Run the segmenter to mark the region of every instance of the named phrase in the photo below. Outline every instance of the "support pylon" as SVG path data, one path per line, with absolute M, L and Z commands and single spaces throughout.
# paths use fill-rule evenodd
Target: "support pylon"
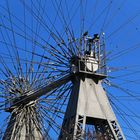
M 95 34 L 93 38 L 88 36 L 84 34 L 83 39 L 84 37 L 84 48 L 85 52 L 81 56 L 73 58 L 72 57 L 71 64 L 71 71 L 75 74 L 75 78 L 73 81 L 73 88 L 68 105 L 63 123 L 61 131 L 59 138 L 59 140 L 82 140 L 87 139 L 89 140 L 88 135 L 86 132 L 87 125 L 93 126 L 95 132 L 89 131 L 93 133 L 92 134 L 91 140 L 125 140 L 125 138 L 116 118 L 109 101 L 106 93 L 102 86 L 102 79 L 106 78 L 106 62 L 104 37 L 104 33 L 102 38 L 100 38 L 98 34 Z
M 62 140 L 81 140 L 86 139 L 86 133 L 85 131 L 86 125 L 93 125 L 95 128 L 95 132 L 96 138 L 97 140 L 101 140 L 101 136 L 103 140 L 125 140 L 125 138 L 119 125 L 110 104 L 108 99 L 106 93 L 103 88 L 100 80 L 96 80 L 93 78 L 89 78 L 84 75 L 80 77 L 79 77 L 75 80 L 73 89 L 69 102 L 66 113 L 61 132 L 59 139 Z
M 41 132 L 41 128 L 38 120 L 38 116 L 37 115 L 35 106 L 25 106 L 15 110 L 14 110 L 11 112 L 12 114 L 6 130 L 4 135 L 3 140 L 44 140 L 43 135 Z

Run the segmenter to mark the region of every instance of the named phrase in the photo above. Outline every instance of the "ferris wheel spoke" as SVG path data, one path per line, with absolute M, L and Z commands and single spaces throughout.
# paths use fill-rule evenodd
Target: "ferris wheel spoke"
M 47 87 L 45 84 L 45 86 L 39 89 L 38 89 L 32 93 L 26 96 L 27 95 L 20 96 L 23 97 L 20 101 L 18 101 L 16 100 L 14 104 L 11 106 L 17 106 L 17 105 L 22 103 L 20 102 L 25 102 L 23 103 L 29 102 L 35 100 L 46 93 L 48 93 L 52 90 L 59 87 L 64 84 L 70 81 L 72 77 L 71 75 L 67 75 L 62 78 L 49 84 Z
M 16 32 L 16 34 L 24 38 L 27 39 L 27 35 L 26 38 L 25 38 L 25 36 L 23 36 L 22 34 Z M 39 45 L 40 47 L 42 47 L 42 45 L 36 41 L 35 43 L 37 43 L 37 45 Z M 4 28 L 7 28 L 8 30 L 12 30 L 9 28 L 3 25 L 2 25 Z M 25 51 L 28 52 L 28 51 L 21 48 L 18 48 L 18 49 L 20 49 Z M 29 41 L 34 41 L 31 39 L 28 38 Z M 14 45 L 12 45 L 14 47 Z M 11 44 L 10 44 L 11 45 Z M 17 47 L 16 47 L 17 48 Z M 34 54 L 34 53 L 33 54 Z
M 100 32 L 101 34 L 105 29 L 105 25 L 107 21 L 108 17 L 110 13 L 110 9 L 111 11 L 113 1 L 111 1 L 108 6 L 108 10 L 107 8 L 105 16 L 103 22 L 103 23 L 101 27 Z
M 62 77 L 65 76 L 67 74 L 66 71 L 64 72 L 62 71 L 61 73 L 60 71 L 54 71 L 54 70 L 50 71 L 50 73 L 52 72 L 55 72 L 56 73 L 55 75 L 53 74 L 53 75 L 51 74 L 49 74 L 47 78 L 45 77 L 46 72 L 40 72 L 38 73 L 39 74 L 38 77 L 36 79 L 33 79 L 33 81 L 32 80 L 31 86 L 36 84 L 37 82 L 40 82 L 40 83 L 43 82 L 43 83 L 50 83 L 53 82 L 55 79 L 57 79 L 58 77 Z M 57 74 L 58 73 L 58 74 Z
M 140 83 L 140 79 L 132 80 L 134 79 L 130 80 L 125 78 L 124 80 L 124 78 L 120 78 L 116 77 L 117 78 L 114 77 L 109 78 L 113 80 L 114 80 L 114 79 L 122 82 L 118 84 L 120 85 L 124 85 L 129 83 L 130 84 L 139 84 Z
M 67 0 L 65 0 L 65 3 L 67 11 L 66 10 L 67 14 L 67 19 L 69 20 L 68 23 L 68 24 L 70 28 L 71 34 L 71 38 L 73 36 L 74 38 L 74 30 L 72 24 L 72 18 L 75 16 L 71 16 L 71 11 L 73 11 L 74 6 L 75 8 L 76 1 L 72 1 L 72 4 L 70 8 L 68 5 Z M 75 11 L 74 12 L 75 14 Z M 72 13 L 72 15 L 73 15 L 73 14 Z M 63 34 L 64 34 L 64 33 L 63 32 Z
M 70 93 L 70 87 L 68 87 L 70 86 L 66 87 L 66 89 L 62 91 L 60 91 L 62 90 L 58 91 L 58 94 L 56 93 L 57 94 L 56 97 L 52 97 L 48 98 L 45 100 L 46 99 L 41 99 L 41 102 L 39 103 L 43 102 L 44 103 L 48 104 L 47 106 L 43 105 L 42 106 L 40 103 L 41 109 L 43 107 L 46 111 L 46 109 L 51 111 L 48 111 L 53 113 L 53 118 L 54 118 L 58 117 L 64 119 L 58 114 L 62 114 L 64 115 L 63 107 L 64 108 L 63 106 L 65 106 L 65 103 Z M 66 91 L 69 90 L 67 94 Z M 65 97 L 64 95 L 66 94 L 67 95 Z
M 21 61 L 25 63 L 27 62 L 31 64 L 39 64 L 41 66 L 46 66 L 46 68 L 48 64 L 49 66 L 47 67 L 51 68 L 51 66 L 57 66 L 62 67 L 66 67 L 67 65 L 65 61 L 60 61 L 60 59 L 57 59 L 55 60 L 45 56 L 39 55 L 41 54 L 33 53 L 35 55 L 43 58 L 47 60 L 47 62 L 39 62 L 31 60 L 32 61 L 28 60 L 24 60 L 26 59 L 21 58 Z M 10 57 L 8 57 L 8 54 L 2 54 L 2 56 L 1 54 L 2 58 L 9 59 L 10 61 Z M 17 58 L 14 58 L 14 55 L 12 58 L 13 58 L 13 60 Z M 29 53 L 31 53 L 30 51 Z
M 88 30 L 91 30 L 97 21 L 102 17 L 104 12 L 109 8 L 112 2 L 113 1 L 109 1 L 109 3 L 105 6 L 104 7 L 100 13 L 96 16 L 94 17 L 96 17 L 93 23 L 93 20 L 92 23 L 89 25 Z
M 58 12 L 57 13 L 63 26 L 65 32 L 65 28 L 66 29 L 70 30 L 68 29 L 69 27 L 68 28 L 66 18 L 63 11 L 62 3 L 62 0 L 61 0 L 59 4 L 57 1 L 53 1 L 51 2 L 53 6 L 53 7 L 55 10 L 56 11 Z M 58 8 L 60 10 L 57 10 Z M 66 10 L 68 10 L 67 8 Z M 63 34 L 62 35 L 63 37 Z
M 139 124 L 135 119 L 135 118 L 130 115 L 126 114 L 127 113 L 123 110 L 119 108 L 118 108 L 120 113 L 118 114 L 124 116 L 125 119 L 128 120 L 135 122 L 133 123 L 139 126 Z M 122 112 L 122 113 L 121 114 L 121 112 Z M 129 116 L 129 117 L 128 118 L 128 116 Z M 137 131 L 136 130 L 136 132 L 137 132 Z M 137 133 L 137 135 L 138 135 L 138 134 Z
M 84 24 L 85 20 L 84 13 L 84 5 L 83 7 L 84 3 L 82 0 L 80 0 L 80 36 L 82 36 L 84 32 Z
M 36 21 L 40 23 L 40 26 L 41 24 L 43 28 L 47 31 L 49 35 L 51 35 L 52 39 L 53 37 L 51 34 L 51 33 L 55 34 L 52 30 L 51 32 L 51 28 L 46 24 L 46 22 L 42 16 L 41 17 L 40 19 L 33 10 L 32 12 L 31 10 L 27 4 L 22 0 L 21 1 L 22 4 L 23 2 L 25 6 L 26 4 L 26 8 L 31 15 L 33 16 Z M 57 31 L 56 32 L 59 34 Z M 61 36 L 60 37 L 61 39 Z
M 17 23 L 12 22 L 13 26 L 14 24 L 15 26 L 16 27 L 23 33 L 21 34 L 18 32 L 15 33 L 21 36 L 26 40 L 31 41 L 33 44 L 35 39 L 36 38 L 32 39 L 34 38 L 30 35 L 26 33 L 26 37 L 25 35 L 25 31 L 16 24 Z M 39 37 L 41 41 L 45 42 L 46 43 L 47 43 L 46 40 L 41 37 L 37 32 L 38 31 L 35 31 L 27 25 L 25 25 L 25 23 L 19 19 L 14 15 L 12 15 L 13 17 L 14 18 L 24 26 L 31 32 L 32 32 L 33 35 Z M 2 22 L 1 26 L 6 29 L 11 31 L 11 28 L 7 28 L 9 27 L 7 26 Z M 4 16 L 7 20 L 9 22 L 11 21 L 5 17 L 5 14 Z M 13 44 L 12 46 L 14 47 Z M 37 43 L 37 40 L 36 41 Z
M 42 7 L 41 6 L 41 1 L 39 2 L 37 1 L 39 6 L 38 15 L 42 15 L 40 14 L 41 8 L 42 10 L 43 15 L 45 13 L 44 8 L 45 10 L 45 5 Z M 41 63 L 42 63 L 44 57 L 42 57 L 41 56 L 40 63 L 38 66 L 38 67 L 37 71 L 39 71 L 41 67 Z M 33 78 L 33 73 L 32 76 L 32 80 L 34 81 L 36 79 L 37 75 L 37 72 L 34 77 Z M 43 51 L 43 56 L 44 56 L 46 50 Z M 32 5 L 35 7 L 33 3 L 32 1 Z M 31 65 L 32 67 L 33 67 L 33 65 Z M 49 37 L 48 40 L 49 42 Z M 41 25 L 40 23 L 39 25 Z M 35 38 L 34 40 L 36 40 Z M 40 77 L 39 75 L 38 77 Z M 24 4 L 25 4 L 25 3 L 24 2 Z M 31 8 L 31 10 L 32 10 L 32 9 Z M 37 33 L 37 30 L 36 31 Z M 34 55 L 33 54 L 33 56 L 34 56 Z M 32 58 L 33 60 L 33 57 Z M 29 70 L 30 70 L 30 69 L 29 68 Z M 33 82 L 33 83 L 34 83 L 35 82 Z M 33 68 L 32 68 L 32 69 L 33 69 Z
M 4 132 L 4 131 L 6 128 L 7 124 L 9 121 L 11 116 L 10 115 L 4 119 L 4 123 L 0 126 L 0 138 L 2 139 Z
M 134 20 L 140 16 L 140 13 L 139 12 L 137 13 L 131 17 L 130 17 L 122 24 L 115 30 L 111 33 L 108 35 L 107 39 L 108 39 L 113 36 L 113 35 L 117 33 L 127 25 L 129 24 Z
M 61 86 L 61 87 L 57 89 L 57 88 L 50 93 L 48 97 L 47 95 L 47 98 L 39 99 L 39 101 L 43 101 L 44 103 L 45 99 L 47 101 L 46 104 L 48 102 L 49 103 L 51 97 L 53 99 L 54 98 L 55 103 L 60 100 L 63 99 L 63 101 L 66 101 L 62 98 L 68 98 L 66 97 L 70 94 L 69 93 L 68 91 L 71 89 L 71 84 L 67 84 L 69 85 L 65 84 Z M 64 95 L 68 92 L 68 93 L 65 97 Z M 53 101 L 52 99 L 51 101 Z
M 126 1 L 124 0 L 122 1 L 121 1 L 119 5 L 115 7 L 115 9 L 111 16 L 110 17 L 108 21 L 105 25 L 104 29 L 106 30 L 112 25 L 110 25 L 115 18 L 125 5 L 126 3 Z
M 60 112 L 63 116 L 64 115 L 64 111 L 63 113 L 62 111 L 57 109 L 53 107 L 54 108 L 48 108 L 43 106 L 39 107 L 43 110 L 48 110 L 49 112 L 49 114 L 53 114 L 53 118 L 57 118 L 56 117 L 60 119 L 63 119 L 61 115 L 60 116 Z
M 61 3 L 60 1 L 60 12 L 58 14 L 59 18 L 60 16 L 61 22 L 63 25 L 64 31 L 66 31 L 61 35 L 64 36 L 64 33 L 67 35 L 67 40 L 68 38 L 69 43 L 74 42 L 76 41 L 74 41 L 75 39 L 72 29 L 73 30 L 71 25 L 71 21 L 73 17 L 73 15 L 71 19 L 70 18 L 69 16 L 68 16 L 70 20 L 68 24 L 66 21 L 66 18 L 64 14 L 63 13 L 63 9 Z M 73 55 L 74 52 L 72 51 L 75 51 L 74 47 L 73 47 L 70 45 L 68 49 Z M 56 1 L 56 6 L 52 0 L 52 2 L 55 9 L 57 8 L 55 7 L 57 6 L 58 8 L 58 4 Z M 69 26 L 71 26 L 71 30 L 70 31 Z M 78 9 L 80 7 L 78 4 Z M 74 16 L 76 12 L 75 10 L 74 14 Z M 66 10 L 68 11 L 67 7 Z M 72 39 L 73 40 L 70 39 L 71 37 Z
M 60 109 L 65 106 L 65 103 L 68 98 L 68 96 L 67 98 L 68 94 L 67 96 L 62 98 L 60 99 L 57 98 L 53 100 L 55 101 L 43 100 L 42 102 L 47 104 L 48 107 L 45 107 L 45 104 L 43 108 L 45 109 L 46 108 L 48 110 L 50 110 L 50 112 L 59 114 L 63 114 L 64 116 L 64 111 Z M 64 99 L 64 103 L 63 101 Z
M 140 118 L 140 116 L 130 115 L 125 112 L 124 114 L 124 112 L 122 113 L 121 114 L 127 117 L 136 118 Z M 117 115 L 119 115 L 118 112 Z
M 25 38 L 26 40 L 27 38 L 27 33 Z M 7 27 L 10 31 L 12 29 L 10 29 Z M 6 28 L 4 25 L 2 26 Z M 33 41 L 31 39 L 28 40 Z M 20 35 L 21 34 L 17 33 L 18 34 Z M 24 37 L 23 36 L 23 35 L 20 36 Z M 43 38 L 43 40 L 44 40 L 44 39 Z M 41 44 L 41 46 L 42 46 L 42 45 Z
M 29 1 L 21 0 L 14 3 L 9 0 L 1 1 L 0 8 L 0 46 L 0 102 L 0 139 L 6 140 L 7 139 L 46 139 L 50 140 L 59 139 L 75 139 L 81 139 L 101 139 L 108 135 L 107 139 L 112 139 L 120 137 L 125 140 L 123 132 L 128 140 L 140 138 L 139 123 L 140 116 L 138 107 L 140 99 L 139 94 L 139 63 L 138 59 L 139 43 L 138 35 L 139 29 L 139 24 L 138 17 L 140 16 L 138 8 L 138 3 L 122 0 L 116 2 L 111 0 L 96 1 L 88 0 L 70 0 L 41 0 Z M 116 114 L 110 109 L 110 105 L 106 106 L 103 101 L 100 101 L 100 96 L 107 97 L 108 105 L 110 102 Z M 105 115 L 100 114 L 101 118 L 96 119 L 96 106 Z M 111 112 L 109 115 L 111 119 L 106 116 L 106 111 L 108 107 Z M 95 98 L 94 95 L 99 89 L 99 94 Z M 96 98 L 101 106 L 91 104 L 96 104 Z M 95 112 L 91 115 L 92 111 L 87 111 L 95 108 Z M 79 113 L 80 108 L 84 114 Z M 116 134 L 118 128 L 119 135 Z M 86 109 L 83 109 L 84 105 Z
M 132 52 L 133 51 L 137 49 L 139 49 L 140 45 L 139 43 L 137 44 L 135 44 L 128 48 L 120 51 L 115 54 L 114 54 L 110 56 L 111 60 L 108 59 L 110 58 L 106 58 L 109 60 L 107 61 L 111 61 L 120 57 L 122 57 L 122 56 Z
M 13 74 L 11 74 L 10 70 L 7 67 L 3 62 L 0 62 L 2 65 L 6 69 L 6 72 L 4 72 L 4 70 L 1 67 L 0 70 L 2 75 L 4 75 L 5 77 L 8 77 L 10 75 L 11 77 Z M 0 61 L 2 61 L 1 59 Z M 6 72 L 8 72 L 6 73 Z M 1 82 L 2 82 L 2 81 Z
M 140 118 L 136 113 L 135 115 L 135 112 L 129 108 L 127 107 L 129 106 L 127 106 L 113 95 L 109 93 L 109 94 L 111 101 L 112 104 L 115 109 L 116 114 L 120 116 L 120 118 L 124 121 L 124 125 L 127 125 L 122 127 L 126 127 L 127 126 L 131 133 L 132 132 L 134 134 L 135 138 L 138 138 L 139 137 L 138 133 L 139 135 L 139 131 L 135 130 L 133 126 L 131 125 L 131 121 L 132 122 L 139 126 L 139 124 L 137 123 Z M 120 106 L 119 108 L 117 103 L 121 104 L 120 105 Z M 131 137 L 131 134 L 130 135 Z
M 11 56 L 11 52 L 9 48 L 8 47 L 7 42 L 6 44 L 6 40 L 3 33 L 1 29 L 0 29 L 2 37 L 4 41 L 4 45 L 5 45 L 8 51 L 8 53 L 12 61 L 13 66 L 17 73 L 17 69 L 13 60 L 13 57 Z M 6 33 L 8 36 L 9 39 L 9 36 L 6 31 Z
M 13 31 L 15 34 L 27 40 L 32 42 L 33 41 L 31 35 L 30 38 L 26 36 L 26 39 L 24 35 L 25 34 L 22 34 L 18 32 Z M 7 26 L 3 25 L 0 26 L 4 28 L 7 30 L 12 31 L 12 29 Z M 41 47 L 43 46 L 43 45 L 36 41 L 34 42 L 32 43 L 34 43 Z M 13 47 L 14 47 L 14 45 L 12 45 Z M 17 49 L 17 46 L 15 46 L 16 47 Z M 22 48 L 22 50 L 23 50 L 23 49 Z
M 120 101 L 118 101 L 120 100 L 115 97 L 116 96 L 110 95 L 110 98 L 112 102 L 113 100 L 120 104 L 120 105 L 124 107 L 123 108 L 125 111 L 126 109 L 128 113 L 129 111 L 129 115 L 129 116 L 133 116 L 137 118 L 138 119 L 140 119 L 140 118 L 132 109 L 128 108 L 125 104 Z M 128 114 L 127 114 L 123 111 L 122 113 L 126 114 L 124 115 L 127 116 L 128 115 Z M 120 112 L 119 114 L 121 114 Z M 115 105 L 115 102 L 114 103 Z M 121 108 L 120 107 L 120 109 L 121 109 Z
M 31 9 L 27 3 L 25 1 L 21 0 L 20 1 L 21 3 L 32 16 L 32 17 L 38 21 L 38 23 L 42 24 L 46 26 L 48 29 L 47 28 L 47 32 L 49 28 L 43 19 L 40 19 L 43 17 L 39 14 L 38 8 L 37 11 L 38 13 L 37 14 L 35 13 L 36 11 L 33 11 L 33 6 L 32 9 Z M 33 5 L 34 6 L 33 2 L 30 3 L 32 3 L 32 7 Z M 34 9 L 35 9 L 35 8 L 34 7 Z M 41 22 L 42 22 L 43 23 L 41 23 Z M 44 26 L 43 25 L 43 27 L 44 27 Z
M 10 12 L 9 4 L 7 0 L 6 3 L 6 5 L 8 10 L 8 14 L 10 21 L 10 26 L 12 34 L 14 46 L 15 53 L 17 61 L 18 67 L 17 68 L 19 75 L 23 75 L 22 72 L 22 68 L 20 62 L 18 49 L 16 47 L 16 39 L 13 26 L 11 17 Z
M 117 74 L 116 78 L 124 77 L 122 78 L 127 77 L 130 75 L 130 76 L 134 74 L 135 73 L 140 73 L 140 71 L 138 70 L 136 71 L 132 70 L 134 71 L 130 71 L 129 73 L 118 75 Z
M 47 121 L 48 127 L 49 130 L 47 131 L 51 131 L 50 128 L 54 130 L 55 130 L 55 134 L 56 134 L 60 133 L 57 131 L 60 130 L 60 125 L 53 119 L 52 118 L 48 113 L 46 110 L 42 110 L 41 113 L 41 114 L 45 121 Z
M 132 133 L 134 133 L 135 137 L 138 138 L 139 136 L 137 132 L 136 132 L 134 128 L 131 124 L 129 120 L 123 115 L 121 114 L 122 110 L 124 112 L 123 110 L 119 108 L 114 104 L 112 105 L 115 107 L 115 111 L 118 112 L 122 119 L 129 128 Z
M 128 95 L 135 99 L 139 101 L 140 99 L 136 96 L 133 94 L 136 93 L 132 91 L 121 87 L 119 86 L 114 86 L 119 89 Z
M 41 9 L 44 9 L 43 12 L 46 17 L 50 23 L 52 27 L 51 28 L 52 31 L 54 29 L 61 39 L 61 36 L 58 31 L 54 25 L 56 21 L 58 14 L 59 6 L 56 12 L 56 17 L 55 15 L 54 21 L 52 21 L 46 12 L 44 8 L 43 6 L 42 8 L 42 4 L 37 1 L 37 2 Z M 51 31 L 50 34 L 48 38 L 49 39 L 51 35 Z

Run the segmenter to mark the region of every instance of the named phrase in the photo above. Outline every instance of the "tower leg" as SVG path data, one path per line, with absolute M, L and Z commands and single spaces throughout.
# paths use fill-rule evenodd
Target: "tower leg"
M 20 111 L 14 112 L 11 116 L 11 118 L 9 122 L 4 135 L 3 140 L 44 140 L 43 136 L 41 132 L 40 122 L 39 124 L 38 119 L 38 117 L 36 112 L 36 108 L 35 110 L 34 106 L 31 106 L 27 107 L 23 107 L 23 109 L 18 110 Z
M 101 83 L 99 80 L 98 82 L 93 80 L 94 79 L 86 78 L 87 77 L 79 79 L 75 83 L 70 98 L 64 120 L 59 138 L 59 140 L 87 140 L 91 139 L 92 140 L 125 140 L 125 138 L 120 128 L 114 113 L 112 109 L 106 94 L 102 87 Z M 93 130 L 90 130 L 91 134 L 88 134 L 87 130 L 87 126 L 93 126 Z

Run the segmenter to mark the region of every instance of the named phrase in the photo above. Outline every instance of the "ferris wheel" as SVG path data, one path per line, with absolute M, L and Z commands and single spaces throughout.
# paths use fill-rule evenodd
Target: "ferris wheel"
M 0 94 L 0 140 L 7 140 L 80 140 L 134 140 L 140 140 L 140 111 L 139 107 L 140 103 L 140 93 L 139 89 L 140 81 L 140 55 L 139 57 L 140 47 L 139 35 L 140 15 L 140 5 L 138 1 L 134 2 L 130 0 L 70 0 L 13 0 L 0 1 Z

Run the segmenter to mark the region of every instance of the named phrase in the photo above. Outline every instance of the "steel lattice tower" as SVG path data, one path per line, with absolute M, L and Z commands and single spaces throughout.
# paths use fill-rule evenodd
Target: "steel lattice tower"
M 72 72 L 77 74 L 76 75 L 73 81 L 73 90 L 71 95 L 70 98 L 62 128 L 61 134 L 59 138 L 61 140 L 67 139 L 69 140 L 74 139 L 72 140 L 87 139 L 108 140 L 125 140 L 125 138 L 119 125 L 112 109 L 105 91 L 102 86 L 102 80 L 107 77 L 106 76 L 105 50 L 104 37 L 101 40 L 98 35 L 99 34 L 95 34 L 93 38 L 89 37 L 88 38 L 86 34 L 83 36 L 84 40 L 85 53 L 83 57 L 77 57 L 72 59 Z M 89 133 L 91 134 L 86 133 L 86 126 L 88 125 L 93 125 L 95 130 L 91 132 Z M 89 135 L 93 135 L 91 137 L 91 139 Z

